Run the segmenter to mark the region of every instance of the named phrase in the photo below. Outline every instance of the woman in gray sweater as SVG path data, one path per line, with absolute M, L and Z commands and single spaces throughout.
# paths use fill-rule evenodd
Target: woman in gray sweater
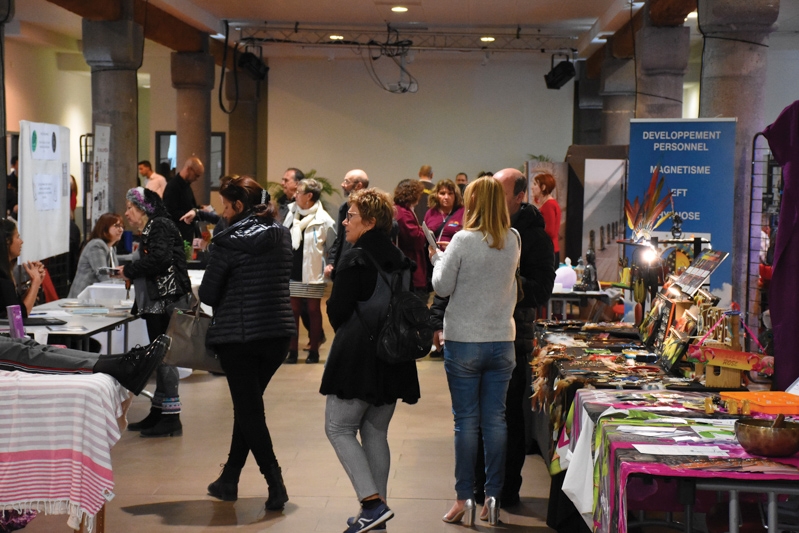
M 504 414 L 507 388 L 515 363 L 514 347 L 515 327 L 512 315 L 517 295 L 515 275 L 520 253 L 518 236 L 510 230 L 510 219 L 501 185 L 492 178 L 481 178 L 469 185 L 465 192 L 464 230 L 455 234 L 445 252 L 431 253 L 431 261 L 434 266 L 432 282 L 438 296 L 451 297 L 443 319 L 444 354 L 445 366 L 453 407 L 455 426 L 455 468 L 457 501 L 443 518 L 445 522 L 461 522 L 472 526 L 475 512 L 474 493 L 474 469 L 478 445 L 478 429 L 482 430 L 486 461 L 485 504 L 480 518 L 494 525 L 498 520 L 499 497 L 502 490 L 507 432 Z
M 68 297 L 75 298 L 85 289 L 92 284 L 110 279 L 110 273 L 100 273 L 100 267 L 118 267 L 118 260 L 114 247 L 121 238 L 124 231 L 124 224 L 121 216 L 114 213 L 106 213 L 101 215 L 94 227 L 88 241 L 81 252 L 75 277 L 72 283 Z

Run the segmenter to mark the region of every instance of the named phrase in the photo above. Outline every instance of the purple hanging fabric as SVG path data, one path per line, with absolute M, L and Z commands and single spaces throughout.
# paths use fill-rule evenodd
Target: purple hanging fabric
M 777 230 L 772 276 L 769 293 L 769 305 L 773 327 L 775 368 L 774 375 L 774 389 L 783 391 L 799 377 L 799 108 L 799 100 L 784 109 L 775 122 L 763 131 L 776 161 L 782 166 L 784 185 Z

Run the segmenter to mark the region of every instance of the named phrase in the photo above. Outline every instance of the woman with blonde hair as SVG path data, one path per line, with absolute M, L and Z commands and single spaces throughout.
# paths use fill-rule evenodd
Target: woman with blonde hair
M 501 184 L 492 178 L 481 178 L 468 185 L 465 192 L 464 230 L 455 234 L 445 252 L 431 250 L 431 261 L 434 266 L 432 282 L 437 295 L 450 298 L 443 320 L 444 360 L 452 402 L 455 426 L 455 471 L 457 500 L 442 520 L 452 523 L 461 521 L 466 525 L 472 525 L 475 516 L 474 489 L 474 470 L 478 446 L 478 429 L 482 430 L 486 466 L 485 503 L 480 517 L 493 525 L 497 523 L 503 480 L 507 429 L 505 419 L 505 399 L 509 381 L 515 365 L 514 339 L 515 327 L 512 315 L 517 295 L 515 275 L 520 253 L 520 237 L 510 228 L 510 218 Z

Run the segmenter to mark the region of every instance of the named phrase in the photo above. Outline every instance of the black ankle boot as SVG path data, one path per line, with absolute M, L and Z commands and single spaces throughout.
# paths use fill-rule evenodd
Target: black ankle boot
M 284 509 L 285 503 L 289 500 L 282 476 L 282 471 L 278 464 L 274 463 L 267 468 L 265 473 L 263 472 L 269 488 L 269 495 L 265 505 L 265 510 L 276 511 Z
M 161 335 L 147 347 L 135 347 L 125 354 L 101 355 L 93 368 L 93 372 L 107 374 L 113 377 L 124 387 L 136 395 L 140 394 L 152 373 L 162 361 L 168 350 L 171 340 L 167 335 Z
M 140 436 L 148 438 L 163 437 L 182 436 L 182 425 L 180 421 L 179 414 L 171 414 L 165 415 L 163 413 L 157 423 L 151 428 L 142 430 Z
M 298 351 L 296 350 L 290 350 L 284 362 L 286 364 L 296 364 L 298 360 Z
M 132 423 L 129 424 L 127 429 L 131 431 L 140 431 L 154 427 L 157 424 L 161 417 L 162 412 L 160 408 L 151 407 L 149 414 L 143 419 L 138 422 Z
M 208 487 L 208 494 L 218 499 L 225 501 L 237 501 L 237 488 L 240 474 L 240 470 L 228 468 L 228 465 L 223 465 L 223 469 L 218 479 L 211 483 Z
M 314 364 L 319 362 L 319 353 L 320 352 L 311 350 L 308 355 L 305 361 L 306 364 Z

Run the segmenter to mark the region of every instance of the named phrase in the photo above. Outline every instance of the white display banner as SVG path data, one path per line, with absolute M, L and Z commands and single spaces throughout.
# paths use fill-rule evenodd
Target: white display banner
M 69 252 L 69 147 L 70 129 L 61 126 L 20 121 L 19 162 L 19 207 L 17 219 L 19 232 L 24 241 L 19 261 L 23 262 L 42 259 Z
M 61 194 L 61 179 L 59 175 L 41 174 L 34 174 L 33 193 L 34 206 L 37 211 L 52 211 L 57 209 Z
M 110 147 L 111 125 L 107 124 L 95 124 L 94 135 L 94 154 L 92 184 L 92 198 L 91 227 L 93 228 L 100 216 L 109 211 L 109 159 Z
M 32 158 L 36 160 L 43 160 L 60 161 L 61 143 L 59 137 L 60 131 L 60 126 L 43 123 L 30 123 L 29 141 Z

